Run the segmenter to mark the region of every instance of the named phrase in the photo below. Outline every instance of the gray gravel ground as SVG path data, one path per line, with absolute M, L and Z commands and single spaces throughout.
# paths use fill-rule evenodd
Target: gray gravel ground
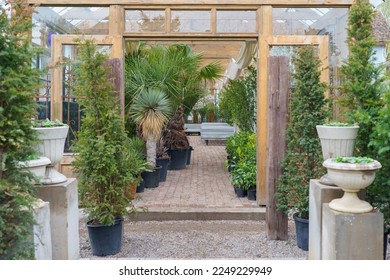
M 296 246 L 295 231 L 293 224 L 289 224 L 289 239 L 285 241 L 271 241 L 266 239 L 266 226 L 265 221 L 167 221 L 159 222 L 155 221 L 137 222 L 126 221 L 121 253 L 103 258 L 150 259 L 272 259 L 307 259 L 307 253 Z M 102 259 L 92 255 L 85 223 L 80 222 L 80 259 Z
M 289 221 L 289 237 L 287 241 L 278 241 L 268 240 L 266 236 L 266 221 L 159 221 L 125 221 L 124 234 L 121 252 L 113 256 L 99 257 L 93 256 L 91 250 L 85 223 L 81 218 L 80 223 L 80 259 L 300 259 L 307 260 L 307 252 L 298 248 L 296 244 L 295 227 L 293 222 Z M 388 246 L 387 259 L 390 260 L 390 246 Z

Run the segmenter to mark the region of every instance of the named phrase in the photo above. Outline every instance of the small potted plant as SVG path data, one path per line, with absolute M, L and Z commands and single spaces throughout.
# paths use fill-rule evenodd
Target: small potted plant
M 66 176 L 57 171 L 55 167 L 62 159 L 64 150 L 65 142 L 66 138 L 68 134 L 69 126 L 57 120 L 51 120 L 48 119 L 44 120 L 32 121 L 33 128 L 38 132 L 38 137 L 41 142 L 36 148 L 41 156 L 49 158 L 51 162 L 46 168 L 46 172 L 45 176 L 41 181 L 42 184 L 55 184 L 64 182 L 67 180 Z
M 332 200 L 329 204 L 329 207 L 334 210 L 351 213 L 366 213 L 372 211 L 373 207 L 369 203 L 358 198 L 357 192 L 371 185 L 375 178 L 375 173 L 381 168 L 381 164 L 376 160 L 366 157 L 341 157 L 331 158 L 324 161 L 323 165 L 327 168 L 330 179 L 338 186 L 343 189 L 344 193 L 342 198 Z

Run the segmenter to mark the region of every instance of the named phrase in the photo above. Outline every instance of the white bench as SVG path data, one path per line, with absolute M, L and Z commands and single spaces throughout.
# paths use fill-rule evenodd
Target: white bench
M 196 123 L 196 124 L 187 123 L 185 124 L 184 125 L 185 133 L 188 134 L 192 134 L 194 133 L 199 135 L 201 132 L 201 124 Z
M 235 131 L 234 127 L 226 123 L 224 123 L 206 122 L 201 124 L 201 139 L 205 141 L 207 146 L 209 140 L 226 140 L 226 138 L 233 135 Z

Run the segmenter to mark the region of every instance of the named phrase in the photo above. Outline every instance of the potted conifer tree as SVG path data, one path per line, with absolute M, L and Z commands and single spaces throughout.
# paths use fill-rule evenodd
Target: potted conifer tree
M 294 70 L 292 77 L 295 83 L 291 93 L 290 119 L 286 133 L 287 137 L 287 148 L 285 157 L 282 162 L 282 166 L 283 172 L 278 183 L 278 190 L 276 194 L 277 204 L 278 209 L 288 214 L 292 211 L 296 226 L 298 247 L 304 250 L 308 250 L 308 229 L 309 207 L 309 180 L 313 178 L 319 178 L 325 173 L 322 167 L 322 162 L 320 141 L 317 136 L 316 125 L 325 121 L 326 115 L 324 93 L 326 85 L 320 82 L 320 75 L 319 70 L 320 62 L 318 58 L 315 54 L 315 48 L 312 46 L 305 46 L 297 49 L 292 61 L 293 62 Z
M 73 164 L 78 175 L 80 200 L 87 214 L 87 226 L 93 254 L 101 256 L 117 254 L 121 249 L 121 243 L 123 231 L 123 219 L 128 212 L 135 209 L 126 195 L 127 186 L 133 177 L 127 161 L 128 157 L 124 149 L 127 145 L 128 138 L 121 118 L 119 101 L 114 92 L 112 82 L 107 78 L 109 69 L 103 66 L 103 62 L 108 59 L 107 55 L 97 51 L 96 45 L 91 40 L 80 41 L 79 50 L 79 63 L 76 67 L 76 85 L 75 92 L 83 112 L 81 128 L 72 147 L 76 154 Z

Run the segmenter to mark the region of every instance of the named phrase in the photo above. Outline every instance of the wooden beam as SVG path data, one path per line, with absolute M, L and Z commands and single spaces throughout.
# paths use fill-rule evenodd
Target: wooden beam
M 290 83 L 289 66 L 289 57 L 270 57 L 269 59 L 269 67 L 268 80 L 269 84 L 268 91 L 268 122 L 267 126 L 268 134 L 267 144 L 268 148 L 267 151 L 268 155 L 267 162 L 267 209 L 266 213 L 267 233 L 267 238 L 271 240 L 288 240 L 288 216 L 282 212 L 277 210 L 277 205 L 274 197 L 277 190 L 279 178 L 282 172 L 281 163 L 285 156 L 286 142 L 285 131 L 287 127 L 289 102 Z
M 52 81 L 50 101 L 51 101 L 51 113 L 50 117 L 52 121 L 57 119 L 62 121 L 63 112 L 62 103 L 62 93 L 63 77 L 62 56 L 63 58 L 62 51 L 62 46 L 61 37 L 57 35 L 53 35 L 52 38 L 51 54 L 52 68 L 52 75 L 51 79 Z
M 63 58 L 62 49 L 63 51 L 63 45 L 77 45 L 78 43 L 77 39 L 91 39 L 98 45 L 112 45 L 111 58 L 123 59 L 123 37 L 119 35 L 112 36 L 106 35 L 52 35 L 52 42 L 51 50 L 52 54 L 52 77 L 51 100 L 51 119 L 57 119 L 62 121 L 63 110 L 62 105 L 62 96 L 63 74 L 62 66 Z M 124 84 L 121 87 L 120 97 L 122 116 L 124 116 Z M 124 83 L 124 78 L 120 79 Z
M 122 6 L 118 5 L 111 5 L 109 9 L 109 35 L 122 35 L 124 31 L 124 25 L 125 21 L 124 10 Z
M 258 74 L 257 91 L 257 194 L 257 201 L 259 205 L 266 205 L 267 188 L 266 183 L 266 173 L 267 151 L 267 111 L 268 107 L 267 103 L 268 89 L 268 66 L 269 46 L 265 38 L 272 36 L 272 6 L 263 6 L 258 11 L 259 32 L 258 49 L 258 68 L 257 76 Z
M 268 5 L 291 6 L 302 6 L 317 5 L 330 6 L 351 5 L 354 0 L 239 0 L 241 1 L 233 0 L 149 0 L 146 4 L 144 0 L 98 0 L 100 1 L 92 0 L 27 0 L 31 4 L 58 5 L 89 5 L 93 6 L 104 5 L 160 5 L 164 6 L 173 5 L 222 5 L 232 5 L 236 6 L 251 5 Z

